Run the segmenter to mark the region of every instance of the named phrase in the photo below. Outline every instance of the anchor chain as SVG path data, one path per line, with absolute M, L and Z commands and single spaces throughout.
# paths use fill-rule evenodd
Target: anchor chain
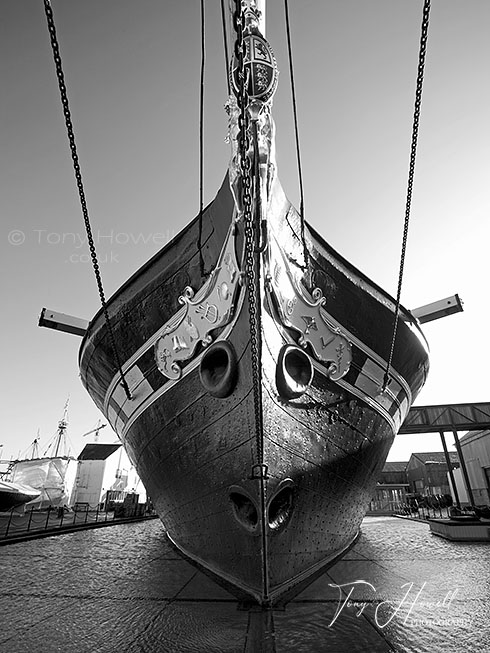
M 401 299 L 401 294 L 409 226 L 417 147 L 425 64 L 429 23 L 431 0 L 424 0 L 418 65 L 412 131 L 411 148 L 407 189 L 404 226 L 400 262 L 398 282 L 392 334 L 389 354 L 383 380 L 382 390 L 385 391 L 389 382 L 389 373 L 393 360 L 400 313 Z
M 256 441 L 257 445 L 258 465 L 262 468 L 263 460 L 263 443 L 262 439 L 263 425 L 261 384 L 261 331 L 259 253 L 256 246 L 257 238 L 254 233 L 254 218 L 252 204 L 252 162 L 249 154 L 250 142 L 250 119 L 248 111 L 249 99 L 247 88 L 248 82 L 245 67 L 246 44 L 244 39 L 245 15 L 241 6 L 241 0 L 235 0 L 236 9 L 233 16 L 233 24 L 236 32 L 235 53 L 237 64 L 238 84 L 237 103 L 240 112 L 238 118 L 238 147 L 241 175 L 241 196 L 243 212 L 245 239 L 245 269 L 247 282 L 252 371 Z
M 121 378 L 121 383 L 128 399 L 133 398 L 123 372 L 108 311 L 91 227 L 86 200 L 72 122 L 62 64 L 52 8 L 49 0 L 44 0 L 44 5 L 50 39 L 56 71 L 68 138 L 70 147 L 73 165 L 86 232 L 93 267 L 103 312 L 107 326 L 110 343 L 116 365 Z

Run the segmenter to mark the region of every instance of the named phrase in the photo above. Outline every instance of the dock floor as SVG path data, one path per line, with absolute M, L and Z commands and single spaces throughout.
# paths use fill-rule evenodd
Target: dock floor
M 234 597 L 175 553 L 166 540 L 159 519 L 67 534 L 4 546 L 0 551 L 0 607 L 2 615 L 0 650 L 15 653 L 48 653 L 59 651 L 74 653 L 145 653 L 156 652 L 185 653 L 311 652 L 356 653 L 395 651 L 404 652 L 479 652 L 488 650 L 488 623 L 490 619 L 490 547 L 486 544 L 448 542 L 430 534 L 428 524 L 391 517 L 368 517 L 363 521 L 361 537 L 347 555 L 279 611 L 242 610 Z

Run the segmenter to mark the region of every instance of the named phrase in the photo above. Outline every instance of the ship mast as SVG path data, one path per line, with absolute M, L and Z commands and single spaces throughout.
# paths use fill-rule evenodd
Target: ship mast
M 58 457 L 58 454 L 61 444 L 63 444 L 63 455 L 67 456 L 66 455 L 66 432 L 68 424 L 68 419 L 67 415 L 68 411 L 69 397 L 65 403 L 63 415 L 62 419 L 58 422 L 58 429 L 55 443 L 54 452 L 54 457 Z
M 38 427 L 37 436 L 34 440 L 31 446 L 31 454 L 30 458 L 33 459 L 39 458 L 39 446 L 40 434 L 40 430 Z M 26 456 L 27 458 L 30 456 Z

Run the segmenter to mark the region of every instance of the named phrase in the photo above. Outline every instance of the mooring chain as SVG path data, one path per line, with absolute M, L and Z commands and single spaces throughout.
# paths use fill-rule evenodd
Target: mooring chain
M 127 398 L 131 400 L 131 393 L 123 373 L 107 308 L 98 261 L 90 223 L 86 200 L 72 122 L 62 64 L 52 9 L 49 0 L 44 0 L 44 6 L 53 54 L 61 99 L 74 170 L 90 253 L 102 307 L 106 322 L 112 351 Z
M 246 44 L 244 39 L 245 15 L 242 9 L 240 0 L 235 0 L 236 9 L 233 16 L 233 22 L 236 33 L 235 52 L 237 63 L 238 89 L 237 102 L 239 110 L 238 123 L 239 128 L 238 139 L 238 148 L 240 163 L 242 191 L 241 196 L 243 212 L 245 239 L 245 262 L 249 309 L 249 318 L 255 422 L 256 439 L 259 465 L 263 463 L 262 429 L 261 362 L 261 322 L 258 287 L 259 278 L 255 269 L 255 248 L 253 222 L 252 197 L 251 191 L 252 183 L 252 164 L 249 154 L 250 141 L 249 132 L 250 121 L 248 111 L 249 98 L 247 88 L 248 82 L 245 67 Z
M 389 381 L 389 371 L 393 360 L 396 337 L 399 319 L 402 285 L 408 234 L 414 176 L 420 115 L 426 53 L 430 8 L 430 0 L 425 0 L 423 8 L 423 14 L 419 54 L 419 59 L 417 75 L 411 145 L 411 149 L 408 178 L 404 225 L 397 292 L 392 338 L 390 348 L 389 356 L 384 376 L 383 385 L 383 390 L 385 390 Z

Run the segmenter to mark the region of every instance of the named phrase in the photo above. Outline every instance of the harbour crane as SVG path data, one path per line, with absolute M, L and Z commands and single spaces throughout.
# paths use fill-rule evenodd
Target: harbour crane
M 81 437 L 84 437 L 90 435 L 91 433 L 95 433 L 94 439 L 96 443 L 98 442 L 99 432 L 101 429 L 107 426 L 107 424 L 101 424 L 99 419 L 99 421 L 98 426 L 95 428 L 83 434 Z

